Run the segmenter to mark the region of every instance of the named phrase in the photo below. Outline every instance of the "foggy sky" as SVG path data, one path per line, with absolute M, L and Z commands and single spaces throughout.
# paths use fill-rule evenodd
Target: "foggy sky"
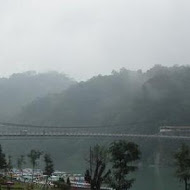
M 169 66 L 176 64 L 189 64 L 190 56 L 190 21 L 190 0 L 83 0 L 0 0 L 0 76 L 7 76 L 15 72 L 20 72 L 30 70 L 35 70 L 40 72 L 54 70 L 66 73 L 78 80 L 84 80 L 94 75 L 100 74 L 107 74 L 122 67 L 134 70 L 141 69 L 145 70 L 156 64 L 161 64 Z

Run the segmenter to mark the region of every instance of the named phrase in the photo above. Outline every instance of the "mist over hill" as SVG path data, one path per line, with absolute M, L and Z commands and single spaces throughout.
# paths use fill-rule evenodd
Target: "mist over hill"
M 49 95 L 49 94 L 60 93 L 68 88 L 68 87 L 76 82 L 68 77 L 64 74 L 61 74 L 57 72 L 39 73 L 37 73 L 33 71 L 29 71 L 27 72 L 21 73 L 17 73 L 12 75 L 8 78 L 0 78 L 0 118 L 1 120 L 5 120 L 9 119 L 20 112 L 21 111 L 23 106 L 25 106 L 35 100 L 35 99 Z
M 35 124 L 58 125 L 124 125 L 122 131 L 127 131 L 153 133 L 157 132 L 159 126 L 164 124 L 171 125 L 190 125 L 190 116 L 190 67 L 186 66 L 181 66 L 165 67 L 158 64 L 146 72 L 139 71 L 130 71 L 124 68 L 119 71 L 113 71 L 111 75 L 103 76 L 100 75 L 92 78 L 85 82 L 81 82 L 71 86 L 63 93 L 59 93 L 55 95 L 48 96 L 37 99 L 30 104 L 24 107 L 18 118 L 18 122 Z M 132 125 L 128 123 L 137 123 Z
M 14 110 L 15 116 L 9 119 L 10 122 L 23 123 L 35 125 L 78 126 L 86 126 L 99 125 L 103 128 L 89 129 L 94 131 L 103 132 L 134 133 L 157 133 L 161 125 L 190 125 L 190 67 L 186 66 L 180 66 L 166 67 L 157 65 L 145 72 L 139 71 L 130 71 L 124 68 L 119 71 L 113 71 L 110 75 L 104 76 L 96 76 L 87 81 L 77 83 L 57 73 L 45 74 L 30 74 L 32 73 L 19 74 L 8 79 L 1 80 L 9 81 L 9 90 L 7 94 L 13 103 L 16 102 L 18 110 Z M 22 138 L 14 141 L 3 141 L 2 145 L 7 148 L 8 154 L 16 156 L 23 153 L 27 154 L 28 149 L 25 146 L 47 151 L 53 155 L 55 159 L 55 166 L 64 170 L 82 171 L 85 167 L 84 155 L 87 154 L 90 145 L 92 146 L 97 143 L 107 145 L 115 139 L 106 139 L 86 138 L 64 138 L 60 139 L 51 139 L 43 140 L 40 138 L 33 140 L 28 139 L 24 144 Z M 127 140 L 135 142 L 139 144 L 142 152 L 142 163 L 155 164 L 160 144 L 158 140 L 128 138 Z M 180 146 L 181 141 L 165 141 L 161 142 L 162 146 L 162 163 L 171 164 L 171 158 L 172 152 Z M 10 86 L 13 82 L 19 84 L 17 89 Z M 15 108 L 15 104 L 8 104 Z M 15 97 L 19 100 L 17 104 Z M 20 147 L 16 150 L 14 147 Z M 103 127 L 108 125 L 109 128 Z M 1 92 L 7 92 L 2 90 Z

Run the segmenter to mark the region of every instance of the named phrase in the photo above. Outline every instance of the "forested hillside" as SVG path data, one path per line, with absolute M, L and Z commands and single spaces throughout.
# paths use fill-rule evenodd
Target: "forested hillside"
M 84 125 L 86 126 L 99 125 L 103 128 L 91 129 L 90 130 L 101 132 L 136 133 L 157 133 L 160 125 L 190 125 L 190 67 L 183 66 L 165 67 L 158 65 L 145 72 L 140 71 L 130 71 L 123 68 L 119 71 L 113 71 L 109 76 L 96 76 L 85 82 L 76 83 L 69 79 L 56 74 L 44 74 L 40 75 L 27 73 L 16 76 L 13 76 L 9 79 L 3 79 L 8 82 L 10 80 L 16 83 L 15 88 L 9 86 L 9 92 L 7 96 L 11 102 L 15 103 L 21 110 L 20 104 L 31 102 L 22 108 L 22 111 L 9 121 L 19 123 L 25 123 L 35 125 L 78 126 Z M 51 153 L 55 158 L 56 166 L 65 170 L 82 171 L 85 166 L 84 156 L 88 152 L 90 144 L 92 146 L 97 143 L 108 144 L 115 139 L 107 138 L 66 138 L 59 139 L 33 140 L 28 139 L 24 144 L 22 139 L 14 141 L 3 141 L 3 146 L 7 147 L 8 153 L 16 156 L 27 151 L 27 147 L 37 148 Z M 159 152 L 161 155 L 161 164 L 172 164 L 171 159 L 172 152 L 180 146 L 181 141 L 166 140 L 159 142 L 159 139 L 146 139 L 128 138 L 127 140 L 131 140 L 139 144 L 142 151 L 142 163 L 154 164 L 158 164 L 157 157 Z M 55 75 L 62 80 L 53 80 Z M 30 99 L 26 99 L 27 95 L 34 95 Z M 12 147 L 20 147 L 18 150 Z M 19 100 L 17 104 L 15 97 Z M 50 77 L 52 80 L 45 80 Z M 1 89 L 1 93 L 6 92 Z M 35 95 L 39 98 L 34 99 Z M 80 130 L 89 130 L 80 128 Z M 3 98 L 1 94 L 0 100 Z
M 0 118 L 1 120 L 5 120 L 20 112 L 22 107 L 25 106 L 33 101 L 37 98 L 43 97 L 48 95 L 49 94 L 60 93 L 64 90 L 65 90 L 71 85 L 75 83 L 75 82 L 66 76 L 67 75 L 56 73 L 58 72 L 38 73 L 31 71 L 28 72 L 14 74 L 7 78 L 0 78 Z
M 159 126 L 164 124 L 171 125 L 190 125 L 190 67 L 182 66 L 165 67 L 163 66 L 157 65 L 146 72 L 138 71 L 130 71 L 123 68 L 119 72 L 113 71 L 111 75 L 105 76 L 96 76 L 85 82 L 81 82 L 74 85 L 63 93 L 38 99 L 24 108 L 18 118 L 19 122 L 36 124 L 57 125 L 122 125 L 125 127 L 121 130 L 129 130 L 153 133 L 157 131 Z

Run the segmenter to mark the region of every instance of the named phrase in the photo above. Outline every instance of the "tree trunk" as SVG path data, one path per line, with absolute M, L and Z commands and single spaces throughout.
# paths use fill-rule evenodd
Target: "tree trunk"
M 95 190 L 93 189 L 99 190 L 97 189 L 98 185 L 98 175 L 99 167 L 101 166 L 101 162 L 97 160 L 96 162 L 96 166 L 93 178 L 91 181 L 91 189 L 92 189 Z
M 34 171 L 34 167 L 33 165 L 32 172 L 32 183 L 33 183 Z
M 48 189 L 48 175 L 45 180 L 44 189 Z
M 185 181 L 185 190 L 189 190 L 188 189 L 187 179 L 183 180 Z
M 95 190 L 95 183 L 93 179 L 92 178 L 91 182 L 90 186 L 91 184 L 91 190 Z

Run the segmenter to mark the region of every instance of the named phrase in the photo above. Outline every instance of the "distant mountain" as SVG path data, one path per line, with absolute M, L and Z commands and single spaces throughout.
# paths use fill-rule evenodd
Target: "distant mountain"
M 113 71 L 111 75 L 105 76 L 97 76 L 85 82 L 78 83 L 69 88 L 63 93 L 58 94 L 37 99 L 30 104 L 24 107 L 19 117 L 19 121 L 22 122 L 36 124 L 68 125 L 123 125 L 123 131 L 131 131 L 135 132 L 139 131 L 149 133 L 154 133 L 158 131 L 158 127 L 163 124 L 172 125 L 190 125 L 190 67 L 184 66 L 165 67 L 160 65 L 157 65 L 144 73 L 141 70 L 137 71 L 130 71 L 123 68 L 119 72 Z
M 14 74 L 12 75 L 8 78 L 0 78 L 0 118 L 1 120 L 5 120 L 20 112 L 23 106 L 25 106 L 33 101 L 37 98 L 39 98 L 52 94 L 56 93 L 60 93 L 62 92 L 72 85 L 76 83 L 75 81 L 66 76 L 66 75 L 55 72 L 41 73 L 37 73 L 33 71 L 29 71 L 27 72 Z

